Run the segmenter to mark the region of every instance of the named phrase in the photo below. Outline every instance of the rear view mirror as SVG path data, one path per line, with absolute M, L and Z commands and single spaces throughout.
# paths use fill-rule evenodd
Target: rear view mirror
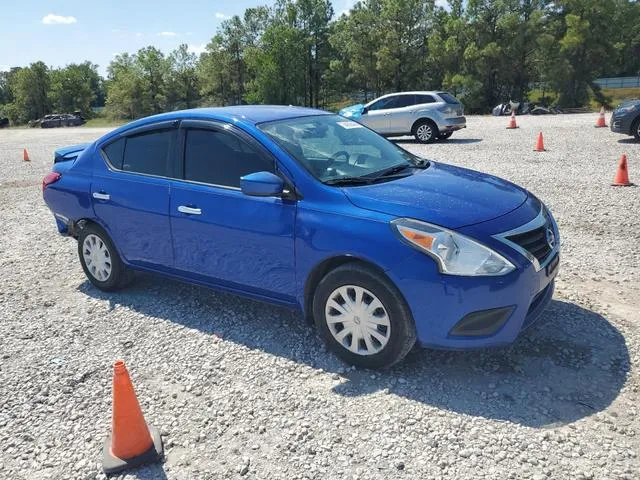
M 241 177 L 240 182 L 241 191 L 246 195 L 262 197 L 281 196 L 284 190 L 284 181 L 276 175 L 269 172 L 264 171 L 260 172 L 254 173 Z

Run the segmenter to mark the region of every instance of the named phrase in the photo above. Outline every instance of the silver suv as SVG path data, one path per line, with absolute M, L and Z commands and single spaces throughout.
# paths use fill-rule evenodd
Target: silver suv
M 466 120 L 464 116 L 463 105 L 452 95 L 445 92 L 421 91 L 419 92 L 409 92 L 395 93 L 382 96 L 365 105 L 354 105 L 340 110 L 339 114 L 357 121 L 384 136 L 392 136 L 413 135 L 419 143 L 430 143 L 436 140 L 449 138 L 453 132 L 466 127 Z

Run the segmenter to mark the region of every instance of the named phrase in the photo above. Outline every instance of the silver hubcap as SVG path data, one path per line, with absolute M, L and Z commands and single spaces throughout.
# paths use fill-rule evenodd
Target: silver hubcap
M 347 285 L 338 288 L 332 292 L 327 301 L 325 308 L 325 316 L 328 327 L 332 335 L 344 348 L 358 355 L 371 355 L 380 352 L 388 343 L 390 336 L 390 321 L 386 310 L 382 303 L 369 291 L 361 287 L 352 285 Z
M 83 257 L 88 270 L 95 279 L 103 282 L 108 280 L 111 274 L 112 268 L 112 262 L 110 253 L 105 243 L 96 234 L 88 234 L 83 243 Z
M 421 125 L 417 128 L 416 133 L 419 139 L 425 141 L 430 139 L 433 133 L 432 129 L 428 124 L 425 124 Z

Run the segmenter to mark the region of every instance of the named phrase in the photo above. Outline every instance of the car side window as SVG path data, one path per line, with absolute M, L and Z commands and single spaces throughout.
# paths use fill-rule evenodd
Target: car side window
M 103 147 L 103 151 L 107 158 L 110 164 L 114 167 L 121 170 L 124 159 L 124 151 L 126 139 L 125 138 L 121 138 Z
M 401 108 L 414 105 L 416 103 L 415 100 L 415 95 L 411 94 L 408 94 L 404 95 L 399 95 L 396 104 L 393 108 Z
M 168 159 L 170 152 L 171 143 L 175 130 L 167 129 L 169 130 L 154 130 L 127 137 L 125 142 L 123 159 L 122 170 L 131 172 L 162 176 L 168 176 Z
M 384 109 L 397 108 L 397 104 L 398 98 L 396 95 L 391 97 L 387 97 L 377 101 L 371 105 L 368 109 L 369 111 L 378 110 Z
M 435 103 L 436 101 L 434 97 L 430 95 L 424 94 L 419 94 L 417 95 L 416 96 L 416 104 L 422 104 Z
M 274 162 L 247 141 L 232 133 L 224 130 L 198 129 L 185 129 L 184 166 L 184 176 L 186 180 L 227 187 L 239 187 L 241 176 L 262 171 L 275 172 Z

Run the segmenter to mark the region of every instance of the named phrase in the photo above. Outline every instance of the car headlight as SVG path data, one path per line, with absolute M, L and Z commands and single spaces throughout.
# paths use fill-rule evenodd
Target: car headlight
M 456 232 L 431 224 L 407 218 L 400 218 L 390 222 L 401 238 L 415 248 L 433 257 L 438 264 L 440 272 L 446 274 L 464 276 L 495 276 L 504 275 L 514 270 L 515 266 L 508 260 L 490 248 Z

